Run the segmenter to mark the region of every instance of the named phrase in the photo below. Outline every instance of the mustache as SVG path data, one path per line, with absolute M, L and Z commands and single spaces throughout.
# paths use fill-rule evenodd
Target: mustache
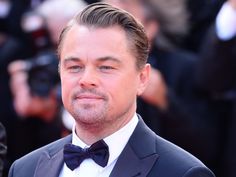
M 108 96 L 105 94 L 95 89 L 81 89 L 77 91 L 74 93 L 74 98 L 78 97 L 79 95 L 88 94 L 100 97 L 106 100 L 108 99 Z

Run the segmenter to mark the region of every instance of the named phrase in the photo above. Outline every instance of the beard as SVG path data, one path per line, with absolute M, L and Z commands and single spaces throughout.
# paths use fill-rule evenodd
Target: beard
M 72 98 L 73 98 L 70 106 L 69 111 L 73 117 L 74 117 L 75 121 L 79 121 L 81 123 L 90 125 L 95 124 L 93 125 L 101 123 L 105 121 L 108 113 L 109 111 L 109 100 L 107 95 L 103 93 L 97 91 L 93 89 L 84 89 L 75 93 Z M 86 95 L 84 94 L 92 95 L 98 97 L 99 99 L 84 101 L 77 98 L 80 97 L 80 95 Z
M 123 121 L 124 122 L 134 114 L 136 107 L 136 103 L 135 103 L 131 100 L 126 100 L 128 104 L 124 103 L 120 107 L 116 107 L 117 105 L 113 103 L 111 99 L 108 95 L 103 93 L 96 90 L 90 90 L 92 89 L 88 90 L 83 90 L 75 92 L 72 96 L 70 102 L 66 106 L 67 111 L 72 115 L 78 125 L 84 130 L 101 130 L 106 128 L 110 129 L 113 127 L 118 127 L 122 126 Z M 90 100 L 88 99 L 82 100 L 84 99 L 78 99 L 83 96 L 80 95 L 87 95 L 93 95 L 99 99 Z

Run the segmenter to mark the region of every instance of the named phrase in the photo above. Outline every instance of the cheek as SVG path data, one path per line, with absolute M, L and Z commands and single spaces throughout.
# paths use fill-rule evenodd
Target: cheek
M 62 95 L 62 100 L 64 104 L 65 105 L 67 101 L 69 96 L 69 91 L 68 93 L 69 90 L 66 84 L 64 83 L 62 83 L 61 90 L 61 95 L 62 93 L 61 97 Z
M 62 99 L 65 100 L 69 99 L 69 96 L 73 90 L 74 85 L 73 87 L 74 82 L 70 79 L 66 77 L 61 77 L 61 85 L 62 95 Z
M 109 85 L 107 85 L 107 86 L 111 93 L 112 92 L 114 97 L 122 98 L 129 99 L 127 98 L 133 99 L 137 94 L 137 80 L 135 76 L 133 77 L 124 77 L 121 79 L 114 80 L 114 79 L 109 82 L 108 81 Z

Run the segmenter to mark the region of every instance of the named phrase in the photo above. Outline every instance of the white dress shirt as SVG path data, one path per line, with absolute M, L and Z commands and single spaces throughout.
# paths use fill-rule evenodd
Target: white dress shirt
M 216 21 L 216 30 L 218 37 L 222 40 L 229 40 L 235 36 L 236 36 L 236 10 L 228 3 L 230 2 L 225 2 L 222 7 L 217 16 Z
M 65 163 L 64 164 L 59 176 L 60 177 L 109 177 L 110 174 L 115 165 L 116 162 L 119 156 L 127 143 L 135 128 L 138 122 L 138 118 L 136 114 L 135 114 L 131 120 L 122 128 L 116 132 L 109 136 L 104 139 L 109 148 L 109 158 L 107 166 L 103 168 L 95 163 L 92 159 L 86 159 L 81 163 L 79 167 L 72 171 L 67 167 Z M 75 127 L 74 125 L 72 132 L 72 144 L 79 146 L 80 146 L 81 148 L 90 147 L 83 142 L 82 142 L 76 134 L 75 131 Z

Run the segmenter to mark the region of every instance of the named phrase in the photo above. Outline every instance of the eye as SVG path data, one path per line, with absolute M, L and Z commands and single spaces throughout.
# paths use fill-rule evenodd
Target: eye
M 99 69 L 104 70 L 111 70 L 116 69 L 114 67 L 106 65 L 103 65 L 99 67 Z
M 70 65 L 72 66 L 68 66 L 67 69 L 69 72 L 79 72 L 84 69 L 83 68 L 83 67 L 79 65 Z

